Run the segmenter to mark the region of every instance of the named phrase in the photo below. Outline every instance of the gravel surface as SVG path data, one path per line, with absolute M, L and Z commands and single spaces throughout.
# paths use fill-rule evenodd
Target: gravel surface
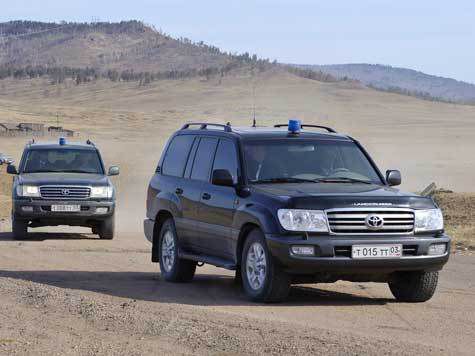
M 287 303 L 267 305 L 249 303 L 234 282 L 231 272 L 208 266 L 200 268 L 192 284 L 170 284 L 161 280 L 157 267 L 149 262 L 148 243 L 139 234 L 120 234 L 114 241 L 101 241 L 80 231 L 75 233 L 34 233 L 31 241 L 15 242 L 8 232 L 0 233 L 0 299 L 0 354 L 63 355 L 137 355 L 162 353 L 185 354 L 327 354 L 336 355 L 353 354 L 366 355 L 399 354 L 469 354 L 475 347 L 474 285 L 475 259 L 471 256 L 455 256 L 442 274 L 441 285 L 434 299 L 424 304 L 395 303 L 385 284 L 340 283 L 325 285 L 295 286 Z

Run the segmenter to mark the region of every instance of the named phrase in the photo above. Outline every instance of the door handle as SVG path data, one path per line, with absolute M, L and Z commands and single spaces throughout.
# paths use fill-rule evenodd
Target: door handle
M 202 195 L 202 199 L 204 200 L 208 200 L 211 199 L 211 195 L 208 193 L 203 193 Z
M 176 188 L 175 192 L 178 196 L 179 195 L 183 194 L 183 189 L 181 188 Z

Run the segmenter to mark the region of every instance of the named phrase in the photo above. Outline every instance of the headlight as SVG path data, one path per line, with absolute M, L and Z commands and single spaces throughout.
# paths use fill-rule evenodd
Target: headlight
M 39 187 L 35 186 L 27 185 L 18 185 L 16 189 L 16 192 L 18 196 L 23 197 L 40 197 L 40 194 Z
M 112 198 L 113 192 L 113 187 L 111 186 L 95 186 L 97 187 L 92 187 L 90 197 L 93 198 Z
M 294 231 L 322 232 L 328 232 L 328 228 L 327 221 L 325 215 L 323 211 L 315 210 L 287 209 L 278 209 L 278 216 L 280 223 L 285 230 Z
M 443 230 L 444 226 L 442 213 L 440 209 L 430 209 L 428 210 L 415 210 L 415 223 L 414 227 L 416 232 L 435 231 L 439 230 Z

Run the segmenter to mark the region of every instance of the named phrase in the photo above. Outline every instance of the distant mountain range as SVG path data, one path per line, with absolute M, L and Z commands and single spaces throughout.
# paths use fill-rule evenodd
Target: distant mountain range
M 0 79 L 11 77 L 18 79 L 46 76 L 52 78 L 52 83 L 61 83 L 67 78 L 74 78 L 78 84 L 99 78 L 108 78 L 114 81 L 136 80 L 145 83 L 161 79 L 181 79 L 199 76 L 208 78 L 215 75 L 225 75 L 238 69 L 248 73 L 257 69 L 261 71 L 271 69 L 283 70 L 304 78 L 325 82 L 350 79 L 358 81 L 367 86 L 380 90 L 418 97 L 423 99 L 470 104 L 475 104 L 475 85 L 447 78 L 434 76 L 408 69 L 381 65 L 363 64 L 321 65 L 280 65 L 247 53 L 237 54 L 225 52 L 214 46 L 184 38 L 175 38 L 139 21 L 132 20 L 115 23 L 102 22 L 90 23 L 49 23 L 33 21 L 13 21 L 0 23 Z
M 465 82 L 452 79 L 427 74 L 422 72 L 409 69 L 376 64 L 338 64 L 334 65 L 297 65 L 297 67 L 327 73 L 339 79 L 346 78 L 357 80 L 370 87 L 381 90 L 415 96 L 425 99 L 429 99 L 452 102 L 471 104 L 475 104 L 475 85 Z

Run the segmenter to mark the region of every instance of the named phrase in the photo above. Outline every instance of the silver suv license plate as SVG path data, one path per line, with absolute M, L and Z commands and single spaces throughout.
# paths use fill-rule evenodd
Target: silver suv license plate
M 403 249 L 401 244 L 396 244 L 392 245 L 352 245 L 352 258 L 355 259 L 385 258 L 398 258 L 402 257 L 402 251 Z
M 81 210 L 81 206 L 79 205 L 52 205 L 51 207 L 51 211 L 54 212 L 78 212 Z

